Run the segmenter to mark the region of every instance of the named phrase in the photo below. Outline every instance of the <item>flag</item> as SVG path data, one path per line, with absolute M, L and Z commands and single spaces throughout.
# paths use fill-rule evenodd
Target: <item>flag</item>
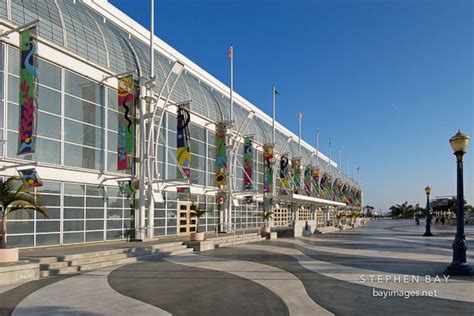
M 275 95 L 280 95 L 280 93 L 275 89 L 274 91 Z
M 233 51 L 233 46 L 231 45 L 228 51 L 228 58 L 231 59 L 232 59 Z
M 299 115 L 299 120 L 301 121 L 303 117 L 302 112 L 300 112 Z

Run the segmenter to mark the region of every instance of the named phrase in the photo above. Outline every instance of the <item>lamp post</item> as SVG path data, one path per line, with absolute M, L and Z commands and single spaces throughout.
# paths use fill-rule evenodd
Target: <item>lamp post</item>
M 431 189 L 428 185 L 425 189 L 425 192 L 427 196 L 426 215 L 426 230 L 423 236 L 429 237 L 434 235 L 431 232 L 431 222 L 430 209 L 429 196 L 431 192 Z
M 467 246 L 464 233 L 464 207 L 463 184 L 463 156 L 467 149 L 469 143 L 470 137 L 462 133 L 459 130 L 449 141 L 457 160 L 457 228 L 454 242 L 453 243 L 453 259 L 451 264 L 446 269 L 444 273 L 448 275 L 472 275 L 473 273 L 471 267 L 467 264 L 466 255 Z

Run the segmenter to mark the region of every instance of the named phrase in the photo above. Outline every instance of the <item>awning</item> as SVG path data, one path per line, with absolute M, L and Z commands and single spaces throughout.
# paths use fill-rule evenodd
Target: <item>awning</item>
M 297 194 L 291 193 L 291 192 L 287 195 L 279 195 L 274 198 L 278 201 L 285 202 L 289 202 L 304 203 L 317 205 L 328 206 L 346 206 L 346 203 L 339 202 L 308 196 Z

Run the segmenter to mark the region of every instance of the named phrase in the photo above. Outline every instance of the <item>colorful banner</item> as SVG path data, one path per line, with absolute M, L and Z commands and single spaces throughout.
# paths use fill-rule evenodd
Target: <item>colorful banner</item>
M 189 111 L 185 107 L 185 105 L 179 105 L 177 112 L 177 143 L 176 156 L 178 164 L 177 167 L 177 178 L 185 179 L 190 178 L 190 162 L 191 158 L 190 147 L 190 136 L 189 129 L 190 115 Z
M 292 164 L 293 184 L 293 191 L 295 194 L 299 194 L 301 185 L 301 158 L 297 157 L 292 159 Z
M 312 179 L 311 172 L 311 165 L 307 165 L 304 170 L 304 191 L 305 195 L 309 196 L 311 192 Z
M 288 177 L 288 168 L 289 160 L 286 154 L 283 154 L 280 160 L 280 171 L 279 175 L 280 175 L 279 179 L 280 185 L 280 194 L 283 195 L 288 195 L 290 190 L 290 187 Z
M 263 151 L 264 169 L 264 193 L 272 193 L 273 191 L 273 171 L 272 167 L 273 149 L 273 145 L 264 145 Z
M 244 196 L 245 205 L 246 204 L 253 204 L 253 196 L 249 195 L 251 196 Z
M 136 189 L 133 181 L 131 180 L 127 181 L 117 181 L 120 192 L 124 195 L 133 195 L 136 193 Z
M 219 122 L 216 124 L 215 139 L 215 186 L 222 189 L 227 183 L 227 163 L 226 140 L 226 136 L 227 124 L 224 122 Z
M 243 186 L 243 190 L 252 190 L 253 188 L 252 180 L 253 174 L 253 147 L 252 143 L 253 137 L 251 136 L 244 136 L 244 150 L 243 159 L 244 163 Z
M 321 197 L 324 199 L 329 199 L 329 192 L 327 184 L 328 175 L 327 173 L 323 173 L 320 180 L 320 189 Z
M 118 113 L 119 111 L 118 120 L 118 143 L 117 170 L 131 169 L 133 164 L 134 150 L 134 134 L 135 128 L 133 123 L 134 113 L 134 103 L 135 99 L 133 74 L 122 78 L 118 78 Z
M 177 199 L 181 201 L 189 201 L 191 192 L 190 189 L 190 187 L 177 187 Z
M 33 169 L 29 169 L 17 170 L 20 175 L 20 177 L 24 184 L 29 187 L 39 187 L 43 186 L 43 183 L 40 178 L 36 170 L 37 169 L 31 168 Z
M 35 129 L 36 127 L 35 118 L 37 106 L 38 76 L 38 71 L 36 55 L 37 54 L 36 27 L 34 27 L 20 31 L 20 75 L 19 98 L 20 111 L 19 130 L 18 155 L 31 153 L 35 153 Z
M 312 186 L 312 195 L 316 197 L 321 198 L 320 187 L 320 177 L 319 168 L 316 166 L 312 167 L 311 168 Z

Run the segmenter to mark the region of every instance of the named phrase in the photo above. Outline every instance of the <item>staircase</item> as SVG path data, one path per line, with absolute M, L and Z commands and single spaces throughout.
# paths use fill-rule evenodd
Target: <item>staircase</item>
M 76 254 L 54 257 L 43 258 L 39 259 L 40 269 L 40 277 L 45 277 L 57 275 L 76 273 L 84 271 L 88 271 L 106 267 L 131 263 L 146 259 L 169 256 L 192 253 L 193 249 L 189 248 L 181 242 L 167 242 L 144 247 L 139 247 L 116 249 Z
M 321 227 L 317 227 L 315 231 L 315 233 L 326 234 L 326 233 L 339 232 L 340 230 L 339 228 L 332 226 L 325 226 Z
M 248 235 L 242 234 L 244 235 L 234 235 L 218 237 L 210 238 L 206 239 L 214 242 L 215 248 L 230 247 L 228 246 L 240 245 L 250 243 L 259 242 L 267 239 L 265 237 L 261 237 L 260 234 L 246 234 Z

